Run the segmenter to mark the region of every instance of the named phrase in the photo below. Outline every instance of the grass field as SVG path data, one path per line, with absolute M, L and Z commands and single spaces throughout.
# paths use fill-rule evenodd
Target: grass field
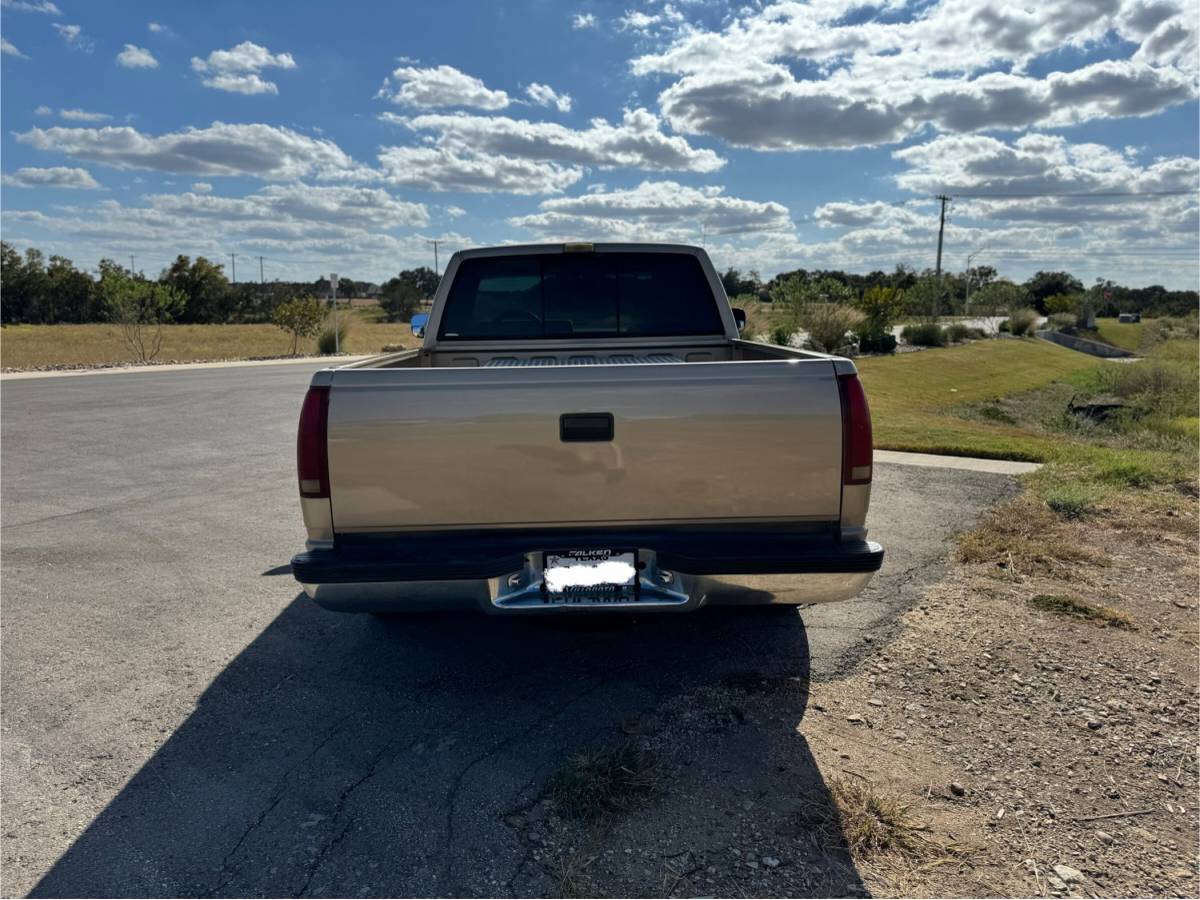
M 107 365 L 132 361 L 132 356 L 123 344 L 119 327 L 105 324 L 77 325 L 9 325 L 0 329 L 0 366 L 9 369 L 61 366 Z M 172 325 L 164 327 L 164 339 L 158 361 L 195 361 L 280 356 L 290 353 L 291 340 L 289 335 L 271 324 L 248 325 Z M 389 345 L 417 346 L 408 324 L 381 322 L 378 309 L 354 309 L 350 329 L 342 349 L 354 353 L 374 353 Z M 316 353 L 316 338 L 301 340 L 300 353 Z
M 1096 334 L 1104 342 L 1120 348 L 1132 351 L 1138 351 L 1142 346 L 1145 328 L 1154 321 L 1149 319 L 1136 323 L 1121 323 L 1116 319 L 1097 319 Z
M 1018 425 L 965 417 L 958 412 L 971 404 L 1030 391 L 1095 368 L 1097 359 L 1047 342 L 1029 339 L 984 341 L 943 349 L 856 360 L 871 406 L 877 448 L 1041 461 L 1049 457 L 1058 438 L 1035 433 Z

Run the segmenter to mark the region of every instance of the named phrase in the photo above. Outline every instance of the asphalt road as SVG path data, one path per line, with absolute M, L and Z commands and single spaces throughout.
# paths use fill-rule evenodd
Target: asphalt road
M 885 568 L 862 599 L 803 610 L 703 610 L 691 616 L 513 621 L 466 614 L 383 620 L 322 612 L 297 591 L 286 564 L 303 543 L 293 472 L 294 426 L 312 365 L 8 381 L 2 388 L 2 525 L 3 895 L 534 895 L 553 891 L 502 818 L 529 800 L 574 751 L 615 740 L 622 719 L 734 672 L 807 673 L 820 680 L 852 666 L 868 641 L 885 641 L 897 614 L 941 573 L 948 537 L 1012 487 L 1003 475 L 903 466 L 878 466 L 870 527 L 889 552 Z

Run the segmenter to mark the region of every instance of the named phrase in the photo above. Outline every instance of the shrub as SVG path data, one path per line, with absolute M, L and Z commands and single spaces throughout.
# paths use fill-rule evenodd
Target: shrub
M 299 339 L 311 337 L 317 333 L 321 326 L 324 310 L 318 301 L 310 297 L 296 297 L 282 303 L 277 307 L 272 315 L 272 322 L 278 327 L 290 333 L 292 337 L 291 355 L 297 355 Z
M 170 285 L 131 277 L 120 270 L 110 269 L 104 273 L 97 287 L 108 318 L 119 326 L 127 349 L 143 364 L 156 358 L 161 349 L 163 325 L 172 321 L 184 308 L 185 294 Z
M 1018 336 L 1033 335 L 1039 317 L 1037 311 L 1031 308 L 1017 310 L 1012 313 L 1008 321 L 1009 329 L 1013 335 Z
M 776 325 L 770 329 L 770 342 L 776 345 L 785 347 L 789 346 L 792 333 L 792 329 L 788 327 L 780 325 Z
M 864 333 L 860 332 L 858 336 L 860 352 L 865 353 L 893 354 L 897 346 L 897 339 L 891 332 L 871 333 Z
M 1077 318 L 1074 314 L 1061 312 L 1049 315 L 1049 325 L 1053 330 L 1062 331 L 1066 331 L 1075 327 Z
M 824 303 L 819 302 L 808 304 L 799 311 L 798 322 L 803 329 L 808 332 L 808 342 L 813 348 L 823 352 L 833 353 L 851 343 L 849 333 L 861 320 L 861 314 L 849 306 L 836 303 Z
M 868 288 L 854 305 L 864 316 L 863 334 L 881 335 L 887 332 L 894 321 L 904 310 L 904 297 L 896 288 L 877 285 Z
M 974 340 L 981 340 L 988 339 L 989 335 L 987 331 L 983 328 L 977 327 L 969 327 L 966 329 L 968 338 Z
M 906 325 L 901 332 L 901 338 L 907 343 L 914 346 L 941 347 L 946 345 L 947 339 L 945 330 L 935 323 L 925 323 L 914 325 Z
M 343 316 L 338 319 L 336 336 L 332 325 L 327 325 L 320 333 L 317 340 L 319 354 L 328 355 L 335 353 L 339 347 L 343 352 L 346 348 L 346 338 L 349 331 L 349 316 Z
M 1009 321 L 1006 319 L 999 323 L 998 331 L 1002 333 L 1011 333 L 1011 327 Z
M 954 323 L 946 327 L 945 332 L 946 340 L 951 343 L 958 343 L 970 338 L 972 329 L 961 323 Z

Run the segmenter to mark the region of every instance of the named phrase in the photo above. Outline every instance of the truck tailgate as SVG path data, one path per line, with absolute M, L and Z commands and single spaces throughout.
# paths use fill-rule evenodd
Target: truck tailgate
M 342 369 L 332 373 L 328 441 L 332 517 L 336 532 L 641 522 L 701 522 L 712 519 L 836 521 L 841 510 L 841 403 L 833 363 L 828 360 L 775 360 L 710 363 L 491 368 Z

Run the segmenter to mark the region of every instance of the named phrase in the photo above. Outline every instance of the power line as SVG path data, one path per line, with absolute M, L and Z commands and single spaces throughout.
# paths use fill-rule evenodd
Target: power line
M 1146 191 L 1060 192 L 1012 193 L 956 193 L 955 198 L 960 199 L 1018 199 L 1049 198 L 1082 198 L 1145 197 L 1194 195 L 1199 192 L 1193 188 L 1186 190 Z

